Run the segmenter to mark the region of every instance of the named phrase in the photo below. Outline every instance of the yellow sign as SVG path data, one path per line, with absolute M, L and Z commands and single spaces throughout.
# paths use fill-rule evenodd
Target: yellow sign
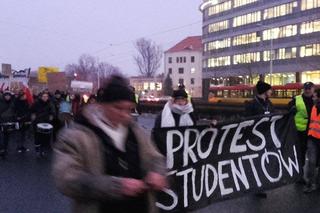
M 54 73 L 59 72 L 59 68 L 55 67 L 39 67 L 38 72 L 38 81 L 42 83 L 46 83 L 48 82 L 47 75 L 49 73 Z

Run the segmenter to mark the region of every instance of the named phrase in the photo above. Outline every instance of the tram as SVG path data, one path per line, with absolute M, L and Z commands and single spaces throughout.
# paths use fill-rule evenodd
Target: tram
M 236 85 L 232 86 L 214 86 L 210 87 L 209 92 L 209 96 L 208 101 L 211 103 L 216 103 L 239 104 L 243 104 L 247 101 L 252 99 L 256 93 L 254 85 Z M 273 93 L 271 100 L 273 104 L 278 105 L 287 105 L 293 97 L 302 93 L 303 87 L 303 83 L 288 83 L 290 84 L 273 86 L 272 85 Z M 320 85 L 316 85 L 319 89 Z

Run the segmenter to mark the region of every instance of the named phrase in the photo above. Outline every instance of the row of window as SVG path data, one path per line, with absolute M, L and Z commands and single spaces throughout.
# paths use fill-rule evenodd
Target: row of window
M 178 82 L 179 85 L 186 85 L 184 83 L 184 79 L 179 79 Z M 195 79 L 193 78 L 190 79 L 190 84 L 193 85 L 195 84 Z
M 286 15 L 290 14 L 294 12 L 294 8 L 298 8 L 298 4 L 296 0 L 295 2 L 293 2 L 277 6 L 264 10 L 264 20 L 268 19 Z M 208 16 L 210 16 L 218 14 L 232 9 L 232 3 L 231 1 L 227 1 L 219 4 L 217 4 L 208 8 Z M 302 0 L 301 3 L 301 10 L 303 11 L 311 9 L 320 7 L 320 0 Z M 259 1 L 257 0 L 234 0 L 233 8 L 234 7 L 235 8 L 249 4 Z
M 233 56 L 233 64 L 241 64 L 257 62 L 261 61 L 261 53 L 259 52 L 252 52 L 250 53 L 238 54 Z M 272 51 L 272 59 L 275 60 L 279 60 L 295 58 L 297 57 L 297 47 L 292 47 L 288 48 L 282 48 L 276 49 Z M 300 57 L 316 56 L 320 56 L 320 43 L 318 44 L 313 44 L 302 46 L 300 48 Z M 224 56 L 222 57 L 212 58 L 208 59 L 207 64 L 208 67 L 212 67 L 227 66 L 231 64 L 231 56 Z M 271 50 L 265 50 L 267 51 L 263 51 L 263 61 L 270 61 L 271 54 Z
M 211 16 L 215 14 L 217 14 L 231 9 L 231 1 L 228 1 L 221 3 L 213 6 L 208 9 L 208 15 Z
M 184 74 L 184 68 L 178 68 L 178 73 L 180 74 Z M 195 68 L 191 68 L 190 73 L 193 74 L 196 72 Z M 168 68 L 168 73 L 170 74 L 174 73 L 173 72 L 172 68 Z
M 176 57 L 176 63 L 187 63 L 187 57 Z M 195 56 L 191 56 L 190 58 L 190 62 L 193 63 L 195 62 Z M 168 57 L 168 62 L 169 64 L 173 63 L 173 61 L 172 57 Z
M 285 4 L 266 9 L 263 12 L 263 18 L 264 20 L 278 17 L 287 15 L 293 13 L 295 9 L 298 5 L 297 1 L 296 1 Z M 262 21 L 261 20 L 261 11 L 258 11 L 254 12 L 243 15 L 236 17 L 234 17 L 232 21 L 232 25 L 233 27 L 237 27 L 245 25 L 254 23 Z M 211 33 L 220 31 L 225 30 L 229 28 L 229 20 L 225 20 L 220 22 L 210 24 L 208 27 L 208 32 Z M 317 7 L 320 7 L 320 0 L 303 0 L 302 6 L 304 5 L 309 9 Z M 219 4 L 219 5 L 223 5 L 228 2 L 224 2 L 226 3 Z
M 296 0 L 295 2 L 293 2 L 285 4 L 270 8 L 264 10 L 263 17 L 264 20 L 278 17 L 283 16 L 290 14 L 292 14 L 294 12 L 294 8 L 297 8 L 298 4 Z
M 262 33 L 262 39 L 265 40 L 276 39 L 294 36 L 297 35 L 298 27 L 297 25 L 286 25 L 288 26 L 284 26 L 265 30 Z M 261 41 L 261 37 L 260 32 L 252 32 L 254 33 L 250 33 L 237 36 L 233 37 L 232 41 L 232 45 L 235 46 L 244 45 L 252 43 L 256 43 Z M 218 40 L 206 43 L 204 46 L 204 52 L 219 49 L 226 48 L 231 46 L 231 38 L 227 38 L 219 40 Z M 300 29 L 300 34 L 307 34 L 316 32 L 320 32 L 320 20 L 314 20 L 316 21 L 304 22 L 302 23 Z

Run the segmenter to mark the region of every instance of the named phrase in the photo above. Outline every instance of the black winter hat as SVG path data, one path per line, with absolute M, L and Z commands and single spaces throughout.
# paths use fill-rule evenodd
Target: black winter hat
M 266 92 L 272 88 L 271 85 L 262 81 L 258 81 L 257 86 L 256 84 L 256 89 L 258 94 L 262 94 Z
M 132 102 L 136 103 L 135 99 L 135 95 L 131 88 L 130 89 L 128 80 L 123 77 L 119 75 L 113 75 L 109 77 L 109 78 L 106 82 L 102 89 L 103 89 L 103 93 L 100 98 L 101 98 L 100 102 L 105 103 L 107 103 L 119 101 L 123 101 L 123 100 Z
M 188 94 L 186 93 L 185 89 L 181 89 L 181 88 L 177 90 L 172 91 L 174 92 L 173 93 L 172 97 L 176 99 L 179 98 L 188 98 Z

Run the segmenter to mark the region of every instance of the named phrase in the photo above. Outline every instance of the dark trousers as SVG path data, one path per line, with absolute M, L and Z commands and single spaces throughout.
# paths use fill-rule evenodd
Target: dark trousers
M 316 172 L 317 164 L 319 158 L 320 152 L 320 140 L 315 140 L 317 139 L 310 138 L 308 141 L 308 163 L 308 170 L 307 177 L 308 181 L 312 184 L 315 184 L 317 180 L 317 176 Z
M 0 131 L 0 152 L 6 152 L 7 150 L 9 139 L 9 134 L 10 136 L 9 132 L 5 131 Z
M 299 147 L 301 151 L 301 155 L 299 161 L 300 164 L 302 168 L 305 166 L 306 155 L 308 146 L 307 143 L 308 145 L 308 138 L 307 131 L 298 131 L 299 143 Z

